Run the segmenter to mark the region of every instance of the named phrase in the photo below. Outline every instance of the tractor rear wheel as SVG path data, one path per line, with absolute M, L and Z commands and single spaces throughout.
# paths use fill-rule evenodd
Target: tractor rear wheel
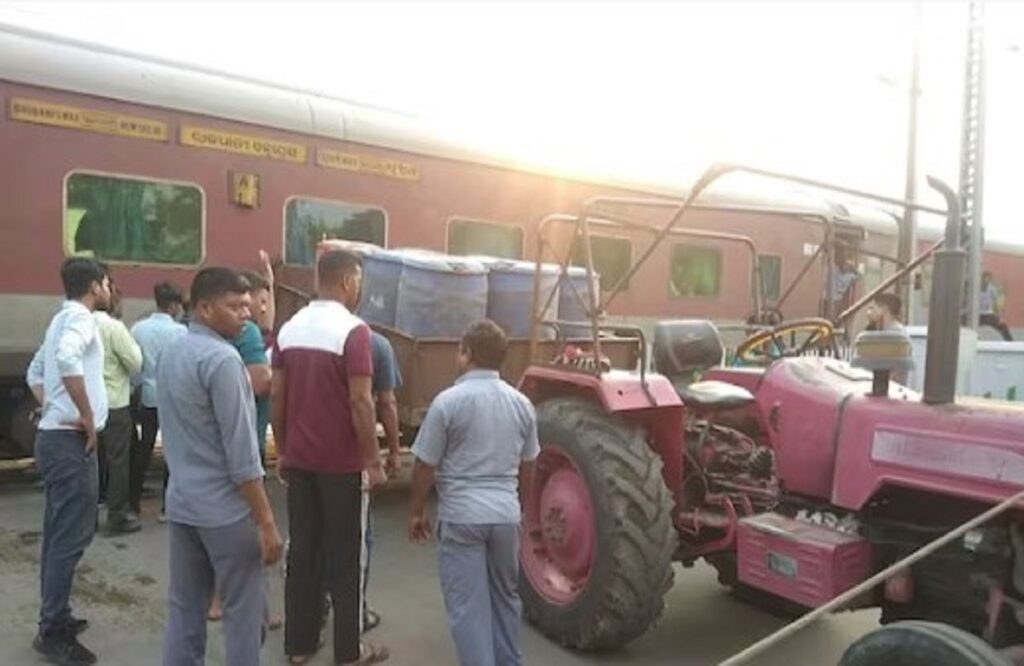
M 521 589 L 526 618 L 544 634 L 566 646 L 584 650 L 604 650 L 619 647 L 643 634 L 660 616 L 664 608 L 664 595 L 673 583 L 672 561 L 678 539 L 671 518 L 672 501 L 662 477 L 662 461 L 646 442 L 644 430 L 605 413 L 592 403 L 577 398 L 559 398 L 542 403 L 538 408 L 538 426 L 541 448 L 532 491 L 525 501 L 521 552 Z
M 920 621 L 903 621 L 888 625 L 865 636 L 850 646 L 842 656 L 839 666 L 865 666 L 881 664 L 888 666 L 1008 666 L 1008 662 L 983 640 L 962 630 L 946 624 Z

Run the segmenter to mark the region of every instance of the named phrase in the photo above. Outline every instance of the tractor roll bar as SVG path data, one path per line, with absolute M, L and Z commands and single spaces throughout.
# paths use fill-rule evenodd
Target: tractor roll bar
M 941 239 L 930 247 L 904 267 L 885 280 L 874 289 L 862 297 L 855 303 L 842 312 L 837 318 L 838 323 L 843 323 L 867 303 L 874 299 L 876 295 L 884 291 L 922 264 L 944 245 L 946 239 Z
M 573 239 L 574 243 L 582 235 L 584 255 L 588 277 L 594 275 L 590 228 L 590 209 L 601 204 L 646 206 L 676 209 L 657 233 L 654 239 L 639 258 L 619 280 L 600 308 L 592 283 L 592 279 L 588 280 L 589 305 L 595 354 L 600 355 L 600 343 L 597 319 L 597 313 L 610 304 L 622 287 L 650 257 L 688 211 L 699 206 L 695 201 L 709 186 L 723 176 L 735 172 L 743 172 L 768 178 L 844 194 L 877 202 L 900 206 L 905 209 L 938 214 L 947 217 L 946 236 L 947 250 L 938 252 L 937 261 L 944 256 L 950 257 L 943 262 L 950 273 L 955 272 L 954 254 L 959 251 L 960 215 L 956 196 L 949 187 L 934 177 L 928 177 L 928 184 L 944 196 L 946 205 L 945 210 L 902 199 L 876 194 L 823 181 L 752 167 L 716 163 L 706 170 L 695 183 L 681 202 L 657 199 L 634 199 L 615 197 L 594 197 L 583 202 L 580 213 L 576 218 L 578 224 Z M 946 308 L 959 306 L 960 298 L 951 307 L 948 298 L 939 308 L 934 307 L 937 293 L 933 289 L 930 325 L 942 326 L 937 318 L 938 310 L 949 320 Z M 534 306 L 538 305 L 540 289 L 540 267 L 543 262 L 543 234 L 539 234 L 539 248 L 534 285 Z M 535 309 L 531 335 L 531 353 L 535 351 L 538 320 L 544 311 Z M 959 342 L 959 325 L 954 323 L 955 333 L 954 349 Z M 566 275 L 568 256 L 561 264 L 561 274 Z M 929 336 L 929 360 L 933 357 L 932 340 L 935 336 Z M 827 277 L 831 285 L 833 267 L 829 261 Z M 952 290 L 956 285 L 947 284 L 943 282 L 944 291 Z M 946 339 L 941 342 L 945 350 L 951 341 Z M 941 375 L 948 376 L 948 368 Z M 955 378 L 955 360 L 952 373 Z
M 834 221 L 833 217 L 800 209 L 758 206 L 726 205 L 694 203 L 693 210 L 797 218 L 824 228 L 826 240 L 777 302 L 776 307 L 781 306 L 800 280 L 811 267 L 827 243 Z M 692 237 L 742 242 L 751 250 L 751 296 L 754 312 L 760 312 L 764 297 L 761 280 L 760 261 L 755 244 L 749 236 L 687 228 L 672 228 L 668 234 L 675 236 Z M 611 204 L 640 206 L 650 208 L 678 208 L 680 200 L 621 197 L 596 197 L 586 201 L 592 207 Z M 657 229 L 651 225 L 634 221 L 606 210 L 602 210 L 590 222 L 600 227 L 621 228 L 649 233 L 657 233 Z M 555 223 L 579 223 L 579 215 L 563 214 L 550 214 L 542 219 L 538 228 L 538 269 L 543 260 L 547 228 Z M 575 283 L 568 281 L 569 286 L 580 301 L 586 304 L 587 300 L 577 289 Z M 542 307 L 535 310 L 535 314 L 546 312 L 553 298 L 552 292 Z M 556 257 L 563 276 L 570 259 Z M 598 302 L 596 312 L 604 312 L 614 296 L 610 296 L 602 305 Z M 534 303 L 540 296 L 539 275 L 535 283 Z M 588 312 L 594 311 L 594 305 L 585 305 Z M 581 236 L 577 227 L 573 242 Z M 618 286 L 609 293 L 616 294 L 622 289 Z
M 538 229 L 537 268 L 534 281 L 534 331 L 531 335 L 531 357 L 536 349 L 536 328 L 543 324 L 579 325 L 579 322 L 541 320 L 541 314 L 548 311 L 556 292 L 551 290 L 541 308 L 535 307 L 540 298 L 540 266 L 543 262 L 545 244 L 547 240 L 546 232 L 552 225 L 560 223 L 571 224 L 580 222 L 578 216 L 567 214 L 551 214 L 542 219 Z M 669 230 L 669 235 L 677 237 L 703 238 L 740 243 L 749 250 L 751 257 L 751 279 L 755 287 L 753 298 L 756 312 L 760 307 L 759 280 L 759 268 L 757 248 L 752 239 L 745 235 L 686 228 L 677 228 Z M 589 224 L 602 228 L 621 228 L 653 234 L 658 232 L 652 227 L 602 210 L 600 218 L 590 218 Z M 567 284 L 579 300 L 584 303 L 589 315 L 605 311 L 609 302 L 597 303 L 595 299 L 585 299 L 573 281 L 568 279 L 563 282 L 563 286 Z M 633 204 L 648 204 L 654 207 L 666 207 L 666 202 L 662 200 L 626 199 L 622 198 L 615 201 Z M 566 276 L 571 255 L 558 257 L 560 274 Z M 607 330 L 627 331 L 634 333 L 641 330 L 635 327 L 617 325 L 598 327 Z M 788 214 L 781 210 L 741 209 L 745 212 L 762 212 L 770 214 Z M 703 209 L 724 210 L 742 210 L 735 207 L 704 206 Z M 588 286 L 588 297 L 596 296 L 591 293 L 592 281 Z M 579 237 L 578 225 L 572 241 Z M 592 329 L 597 317 L 591 315 Z M 668 206 L 675 207 L 678 203 L 668 202 Z M 641 339 L 641 346 L 646 347 L 645 340 Z M 593 335 L 597 338 L 597 331 L 592 330 Z M 599 355 L 599 342 L 595 348 Z

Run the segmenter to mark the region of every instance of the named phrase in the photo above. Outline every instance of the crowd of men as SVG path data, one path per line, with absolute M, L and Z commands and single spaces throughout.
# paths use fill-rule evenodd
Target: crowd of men
M 282 625 L 289 664 L 305 664 L 321 649 L 328 615 L 332 616 L 334 664 L 373 664 L 389 659 L 389 651 L 362 639 L 381 619 L 365 601 L 372 533 L 369 494 L 401 470 L 396 391 L 402 380 L 390 343 L 356 316 L 363 276 L 358 256 L 335 249 L 317 260 L 319 295 L 280 327 L 274 337 L 273 272 L 263 252 L 258 273 L 211 266 L 197 272 L 187 297 L 172 283 L 154 286 L 157 311 L 128 328 L 121 320 L 120 299 L 108 266 L 89 258 L 69 258 L 60 269 L 67 301 L 52 319 L 26 378 L 41 407 L 35 453 L 46 496 L 40 566 L 42 608 L 34 648 L 54 662 L 74 666 L 96 663 L 97 657 L 77 639 L 89 623 L 71 614 L 70 597 L 73 574 L 97 527 L 101 491 L 108 508 L 104 529 L 114 535 L 141 530 L 140 507 L 158 431 L 166 460 L 161 517 L 168 531 L 169 573 L 167 620 L 162 652 L 165 666 L 205 664 L 207 621 L 223 619 L 227 665 L 259 665 L 266 632 Z M 426 509 L 429 492 L 436 484 L 441 588 L 460 662 L 477 666 L 519 664 L 518 529 L 521 503 L 539 447 L 532 403 L 498 376 L 508 345 L 501 328 L 485 320 L 468 329 L 459 348 L 460 380 L 434 400 L 416 440 L 408 538 L 421 543 L 433 536 Z M 273 427 L 279 481 L 286 486 L 288 545 L 281 537 L 265 486 L 267 424 Z M 269 568 L 287 551 L 283 620 L 269 612 Z M 388 451 L 382 459 L 376 424 L 382 424 Z

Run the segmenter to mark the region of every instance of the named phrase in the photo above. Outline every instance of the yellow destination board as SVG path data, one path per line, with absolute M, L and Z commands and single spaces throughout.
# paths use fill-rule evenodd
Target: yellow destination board
M 404 180 L 420 180 L 420 175 L 419 167 L 414 164 L 407 163 L 395 160 L 382 159 L 342 152 L 325 148 L 318 148 L 316 163 L 320 166 L 330 168 L 376 175 Z
M 180 141 L 181 145 L 225 151 L 238 154 L 268 158 L 297 163 L 306 163 L 307 148 L 300 144 L 257 136 L 227 132 L 215 129 L 186 125 L 180 127 Z
M 166 141 L 168 137 L 168 125 L 160 121 L 104 111 L 75 107 L 23 98 L 14 97 L 10 99 L 9 114 L 12 120 L 108 134 L 132 138 L 159 141 Z

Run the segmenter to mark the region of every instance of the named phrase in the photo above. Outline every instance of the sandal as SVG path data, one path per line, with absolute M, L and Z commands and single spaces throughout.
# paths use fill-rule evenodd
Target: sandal
M 356 662 L 352 662 L 353 666 L 365 666 L 380 663 L 388 660 L 390 656 L 388 648 L 381 646 L 377 646 L 364 642 L 360 642 L 360 657 Z
M 376 611 L 369 609 L 364 613 L 363 629 L 363 633 L 366 633 L 376 628 L 381 623 L 381 617 Z

